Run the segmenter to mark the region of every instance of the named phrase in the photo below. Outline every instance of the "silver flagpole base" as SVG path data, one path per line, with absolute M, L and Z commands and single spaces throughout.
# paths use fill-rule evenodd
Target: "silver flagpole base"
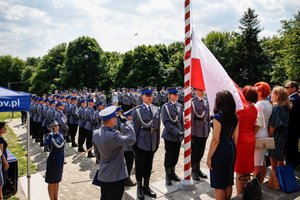
M 194 183 L 192 179 L 188 180 L 182 179 L 184 180 L 181 180 L 179 184 L 179 188 L 184 191 L 194 191 L 196 188 Z

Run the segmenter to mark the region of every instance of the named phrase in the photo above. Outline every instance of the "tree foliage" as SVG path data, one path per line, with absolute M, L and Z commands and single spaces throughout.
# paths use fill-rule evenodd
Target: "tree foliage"
M 106 80 L 105 74 L 106 74 L 104 63 L 101 56 L 102 56 L 103 52 L 96 40 L 92 38 L 86 36 L 82 36 L 70 42 L 69 42 L 66 53 L 65 67 L 62 72 L 62 84 L 64 88 L 69 89 L 67 88 L 84 87 L 95 88 L 101 86 L 105 84 Z
M 0 56 L 0 85 L 6 87 L 9 82 L 18 82 L 20 87 L 14 89 L 28 91 L 33 93 L 42 94 L 54 89 L 63 89 L 89 87 L 108 91 L 112 88 L 127 88 L 150 85 L 159 87 L 174 85 L 182 86 L 184 77 L 184 46 L 183 42 L 175 42 L 168 45 L 163 44 L 138 46 L 124 53 L 112 52 L 104 52 L 96 40 L 87 36 L 83 36 L 67 43 L 62 43 L 52 48 L 42 58 L 28 57 L 25 61 L 9 55 Z M 281 84 L 288 79 L 300 82 L 300 11 L 292 19 L 282 21 L 282 27 L 276 36 L 259 39 L 259 35 L 262 29 L 258 17 L 254 10 L 249 8 L 244 13 L 240 20 L 239 32 L 219 31 L 212 31 L 202 40 L 225 69 L 229 75 L 238 85 L 242 86 L 260 81 L 265 81 L 274 84 Z

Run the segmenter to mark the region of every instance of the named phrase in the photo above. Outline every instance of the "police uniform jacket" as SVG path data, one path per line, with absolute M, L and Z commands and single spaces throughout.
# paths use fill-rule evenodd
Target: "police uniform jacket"
M 33 120 L 34 122 L 38 122 L 38 117 L 39 117 L 37 112 L 38 104 L 36 103 L 35 102 L 32 108 L 33 116 Z
M 37 110 L 38 116 L 38 121 L 36 122 L 41 123 L 42 123 L 44 119 L 43 116 L 43 105 L 42 104 L 38 104 Z
M 85 109 L 85 113 L 84 114 L 86 123 L 84 128 L 90 131 L 93 131 L 95 127 L 96 122 L 95 119 L 95 112 L 93 108 L 89 106 Z
M 96 123 L 95 127 L 96 125 L 95 129 L 99 129 L 102 125 L 102 120 L 100 116 L 99 115 L 100 110 L 97 109 L 95 112 L 95 116 L 94 117 Z
M 49 108 L 49 106 L 45 105 L 43 107 L 43 113 L 42 111 L 43 119 L 42 126 L 45 127 L 46 127 L 48 122 L 47 119 L 48 121 L 47 116 L 47 112 Z
M 64 114 L 66 115 L 68 123 L 69 121 L 70 123 L 70 118 L 71 110 L 70 112 L 71 107 L 71 103 L 69 102 L 67 102 L 63 105 L 65 105 Z
M 51 107 L 49 107 L 49 109 L 47 111 L 47 122 L 49 122 L 55 120 L 55 115 L 56 111 L 55 108 Z
M 95 130 L 93 136 L 93 142 L 96 146 L 101 158 L 100 160 L 99 167 L 98 180 L 105 182 L 116 182 L 128 178 L 128 174 L 124 157 L 124 146 L 132 144 L 136 141 L 136 137 L 133 129 L 131 126 L 127 126 L 125 136 L 118 131 L 114 129 L 104 126 L 102 128 Z
M 70 120 L 69 122 L 71 123 L 69 124 L 78 125 L 79 121 L 79 112 L 77 106 L 74 104 L 70 104 L 69 110 Z
M 175 103 L 176 107 L 176 109 L 173 103 L 169 101 L 162 106 L 161 110 L 161 114 L 162 122 L 164 125 L 162 136 L 165 140 L 176 142 L 181 142 L 183 139 L 183 108 L 182 104 L 178 103 Z
M 127 121 L 123 123 L 121 122 L 119 123 L 117 129 L 118 130 L 122 133 L 120 134 L 126 135 L 126 126 L 131 125 L 129 126 L 133 127 L 133 122 L 131 121 Z M 124 151 L 133 151 L 132 146 L 134 144 L 128 144 L 124 146 Z
M 159 100 L 158 92 L 153 92 L 153 102 L 151 103 L 158 104 Z
M 67 119 L 63 112 L 64 111 L 58 110 L 57 110 L 55 114 L 55 120 L 59 123 L 60 127 L 59 128 L 59 132 L 62 133 L 63 136 L 66 137 L 68 132 L 69 128 L 67 124 Z
M 155 151 L 158 149 L 160 141 L 160 109 L 156 106 L 152 104 L 151 103 L 151 107 L 152 115 L 151 113 L 144 103 L 142 103 L 141 106 L 138 106 L 133 109 L 132 113 L 134 128 L 137 137 L 136 146 L 141 149 L 147 151 Z
M 210 128 L 210 122 L 209 109 L 209 105 L 207 99 L 205 98 L 200 99 L 200 98 L 196 96 L 196 97 L 192 99 L 192 124 L 191 129 L 192 135 L 198 137 L 207 138 L 209 134 Z
M 84 128 L 86 124 L 85 115 L 85 108 L 82 106 L 78 108 L 79 118 L 79 127 L 80 127 Z
M 159 96 L 159 100 L 160 102 L 165 103 L 167 102 L 167 96 L 166 91 L 160 91 Z

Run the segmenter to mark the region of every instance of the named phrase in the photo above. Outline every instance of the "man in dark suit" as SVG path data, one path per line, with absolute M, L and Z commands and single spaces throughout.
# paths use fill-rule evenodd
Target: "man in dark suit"
M 152 104 L 153 100 L 153 92 L 152 87 L 147 86 L 141 90 L 141 94 L 143 102 L 140 106 L 134 107 L 132 115 L 133 119 L 134 129 L 136 133 L 137 139 L 136 143 L 134 147 L 136 155 L 136 160 L 135 164 L 137 184 L 138 184 L 137 193 L 137 199 L 141 200 L 144 199 L 144 194 L 145 194 L 151 197 L 156 198 L 156 193 L 153 192 L 149 186 L 149 182 L 152 168 L 154 154 L 157 150 L 159 146 L 160 136 L 160 111 L 158 107 Z M 141 184 L 144 178 L 144 185 Z
M 171 180 L 180 181 L 180 179 L 175 172 L 175 167 L 178 161 L 181 144 L 184 136 L 183 127 L 184 127 L 183 120 L 184 122 L 183 115 L 183 105 L 177 102 L 178 98 L 178 91 L 176 87 L 169 87 L 167 89 L 169 102 L 164 104 L 161 109 L 161 116 L 164 127 L 163 131 L 162 136 L 165 142 L 165 151 L 166 149 L 165 156 L 164 164 L 166 175 L 166 185 L 172 185 Z
M 207 139 L 209 134 L 210 128 L 210 123 L 209 106 L 207 98 L 204 97 L 204 92 L 202 89 L 196 88 L 194 90 L 195 96 L 192 100 L 191 105 L 192 103 L 192 127 L 191 125 L 192 139 L 191 143 L 192 151 L 191 155 L 192 171 L 192 178 L 197 181 L 200 181 L 200 178 L 207 178 L 207 175 L 203 173 L 200 169 L 200 162 L 203 156 L 205 150 L 206 142 Z
M 300 112 L 300 98 L 298 95 L 298 91 L 299 87 L 297 83 L 294 81 L 288 81 L 285 86 L 286 90 L 289 95 L 289 98 L 292 104 L 292 107 L 289 114 L 289 119 L 288 136 L 287 140 L 286 159 L 286 163 L 289 164 L 293 165 L 295 167 L 299 164 L 299 160 L 300 156 L 298 150 L 298 142 L 300 134 L 299 122 Z

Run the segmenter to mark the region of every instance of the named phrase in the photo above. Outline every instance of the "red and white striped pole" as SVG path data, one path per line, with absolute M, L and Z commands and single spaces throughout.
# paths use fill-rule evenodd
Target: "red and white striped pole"
M 185 129 L 184 134 L 184 178 L 180 183 L 180 187 L 181 189 L 186 191 L 190 191 L 195 189 L 195 184 L 194 186 L 193 181 L 191 178 L 191 110 L 191 55 L 191 36 L 190 13 L 190 0 L 185 0 L 184 6 L 185 8 L 185 44 L 184 67 L 184 116 L 186 120 L 184 126 Z

